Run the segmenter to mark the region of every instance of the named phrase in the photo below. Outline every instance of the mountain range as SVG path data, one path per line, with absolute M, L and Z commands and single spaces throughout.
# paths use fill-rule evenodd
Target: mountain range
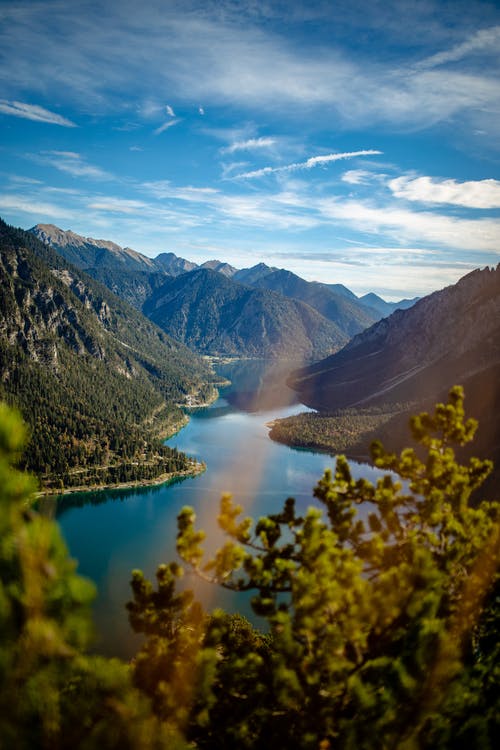
M 182 418 L 179 405 L 210 399 L 214 377 L 195 352 L 212 355 L 281 358 L 316 362 L 293 372 L 289 382 L 304 403 L 318 410 L 318 416 L 362 412 L 366 425 L 376 413 L 377 435 L 394 445 L 406 437 L 406 415 L 445 399 L 447 391 L 455 382 L 465 386 L 469 412 L 480 419 L 479 448 L 485 453 L 500 458 L 500 436 L 497 417 L 500 407 L 500 268 L 472 272 L 453 285 L 422 299 L 388 303 L 372 293 L 359 298 L 343 285 L 309 282 L 284 269 L 272 268 L 263 263 L 241 270 L 219 260 L 208 261 L 201 266 L 167 252 L 153 258 L 104 240 L 92 240 L 50 225 L 38 225 L 27 233 L 0 223 L 0 289 L 2 296 L 0 315 L 1 396 L 20 407 L 34 434 L 25 463 L 49 483 L 55 477 L 70 484 L 114 467 L 144 466 L 144 476 L 153 474 L 170 459 L 159 447 L 158 436 Z M 300 434 L 294 444 L 304 444 Z
M 213 393 L 213 377 L 206 364 L 182 344 L 175 341 L 140 313 L 29 233 L 10 227 L 0 220 L 0 397 L 19 408 L 33 435 L 24 463 L 49 486 L 55 477 L 66 485 L 98 482 L 105 476 L 109 479 L 150 478 L 175 465 L 186 468 L 186 461 L 160 444 L 159 435 L 173 430 L 184 418 L 179 405 L 197 398 L 202 402 Z M 125 255 L 138 263 L 134 255 Z
M 154 320 L 158 325 L 175 338 L 201 353 L 214 355 L 284 357 L 304 360 L 317 358 L 338 350 L 353 336 L 396 308 L 398 303 L 388 303 L 372 293 L 367 300 L 359 299 L 343 285 L 309 282 L 284 269 L 279 269 L 260 263 L 253 267 L 239 270 L 220 260 L 209 260 L 199 266 L 170 252 L 149 258 L 129 248 L 123 248 L 109 241 L 87 238 L 51 225 L 39 224 L 30 230 L 36 237 Z M 402 301 L 405 306 L 414 301 Z M 185 275 L 182 281 L 173 280 Z
M 222 356 L 244 356 L 298 360 L 310 360 L 341 348 L 349 338 L 334 322 L 325 318 L 310 306 L 271 291 L 244 285 L 208 268 L 200 268 L 165 282 L 144 305 L 144 313 L 165 331 L 198 352 Z

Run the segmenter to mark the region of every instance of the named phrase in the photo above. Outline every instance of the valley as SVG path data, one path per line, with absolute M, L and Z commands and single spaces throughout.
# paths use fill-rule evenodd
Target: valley
M 0 210 L 0 750 L 497 750 L 500 721 L 500 2 L 367 0 L 124 0 L 1 0 Z
M 165 251 L 152 258 L 109 241 L 87 238 L 51 225 L 36 225 L 28 233 L 3 226 L 5 297 L 3 335 L 0 345 L 4 373 L 3 396 L 19 406 L 35 431 L 25 463 L 38 474 L 44 491 L 150 483 L 201 469 L 187 457 L 172 454 L 160 441 L 186 423 L 185 409 L 209 404 L 216 396 L 217 379 L 212 365 L 227 359 L 282 361 L 284 375 L 302 403 L 315 409 L 283 420 L 274 414 L 269 437 L 292 446 L 368 458 L 370 442 L 381 437 L 394 451 L 404 445 L 409 415 L 444 399 L 453 383 L 464 384 L 471 414 L 480 420 L 477 448 L 495 460 L 499 457 L 497 370 L 499 366 L 499 270 L 475 271 L 457 284 L 425 297 L 388 304 L 372 292 L 359 298 L 343 285 L 307 281 L 288 271 L 261 263 L 243 270 L 217 260 L 197 264 Z M 76 422 L 87 410 L 92 426 L 76 428 Z M 31 410 L 33 392 L 39 394 Z

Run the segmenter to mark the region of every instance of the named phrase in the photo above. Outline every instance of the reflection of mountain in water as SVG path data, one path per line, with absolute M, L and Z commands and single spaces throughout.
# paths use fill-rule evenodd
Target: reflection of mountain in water
M 206 408 L 201 408 L 194 410 L 187 410 L 187 414 L 195 414 L 197 419 L 213 419 L 220 418 L 233 413 L 237 410 L 234 405 L 230 405 L 225 399 L 217 401 L 217 404 Z
M 299 402 L 297 395 L 286 385 L 286 380 L 292 370 L 296 367 L 297 362 L 287 361 L 240 360 L 217 368 L 218 372 L 237 384 L 237 387 L 229 386 L 221 391 L 221 395 L 236 410 L 251 413 L 261 411 L 269 411 L 273 409 L 291 405 Z

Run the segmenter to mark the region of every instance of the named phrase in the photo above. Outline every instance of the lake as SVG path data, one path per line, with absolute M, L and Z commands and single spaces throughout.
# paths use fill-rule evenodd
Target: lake
M 79 563 L 79 572 L 95 581 L 99 592 L 94 607 L 97 635 L 96 650 L 104 654 L 128 658 L 135 652 L 140 641 L 130 630 L 125 604 L 130 598 L 130 576 L 132 569 L 139 568 L 152 579 L 158 564 L 176 559 L 175 542 L 177 516 L 182 506 L 189 505 L 196 510 L 198 527 L 208 532 L 207 547 L 215 549 L 221 540 L 215 521 L 221 494 L 228 491 L 244 509 L 244 515 L 255 517 L 279 510 L 287 497 L 294 496 L 301 512 L 313 503 L 312 489 L 326 468 L 334 466 L 335 459 L 325 454 L 293 449 L 269 440 L 269 421 L 305 410 L 285 384 L 285 378 L 292 365 L 247 360 L 218 366 L 217 371 L 232 384 L 221 389 L 218 400 L 208 407 L 191 412 L 189 424 L 166 443 L 206 463 L 207 469 L 203 474 L 158 487 L 86 493 L 66 496 L 58 500 L 57 517 L 71 554 Z M 188 576 L 187 581 L 207 607 L 219 606 L 251 616 L 248 594 L 232 594 Z M 351 462 L 354 475 L 373 479 L 381 473 L 372 467 Z

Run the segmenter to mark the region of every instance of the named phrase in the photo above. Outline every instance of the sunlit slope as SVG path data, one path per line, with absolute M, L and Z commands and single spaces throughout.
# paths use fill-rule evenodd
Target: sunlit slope
M 294 374 L 289 382 L 305 403 L 315 408 L 327 410 L 387 403 L 415 401 L 430 398 L 451 384 L 486 372 L 500 361 L 500 268 L 473 271 L 453 285 L 422 299 L 410 309 L 397 311 L 357 336 L 339 352 Z

